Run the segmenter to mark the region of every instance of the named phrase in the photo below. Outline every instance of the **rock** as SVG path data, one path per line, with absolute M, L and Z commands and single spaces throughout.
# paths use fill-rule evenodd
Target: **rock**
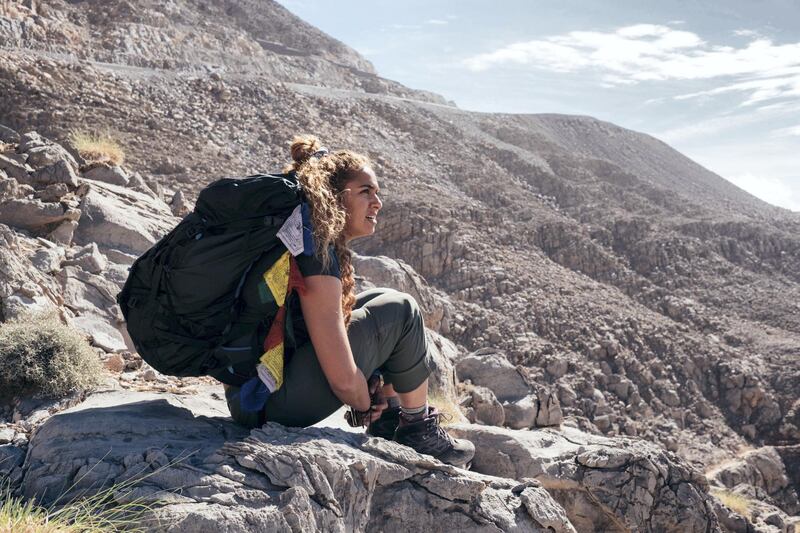
M 57 223 L 66 220 L 73 220 L 74 216 L 69 210 L 65 210 L 60 203 L 46 203 L 36 199 L 11 199 L 0 204 L 0 222 L 15 227 L 35 232 L 45 226 Z
M 469 409 L 467 417 L 471 422 L 488 425 L 501 426 L 505 421 L 505 415 L 503 407 L 491 390 L 485 387 L 477 386 L 473 385 L 469 391 L 470 402 L 466 405 Z
M 106 352 L 121 352 L 128 349 L 121 332 L 114 327 L 109 323 L 108 318 L 101 317 L 91 314 L 86 314 L 72 318 L 69 322 L 71 326 L 85 333 L 91 337 L 91 341 L 93 345 L 103 349 Z
M 782 457 L 775 447 L 767 446 L 748 452 L 738 460 L 720 469 L 713 472 L 712 479 L 727 488 L 740 490 L 745 486 L 763 490 L 765 495 L 773 500 L 788 513 L 795 514 L 800 513 L 800 502 L 797 491 L 793 486 Z
M 0 125 L 0 142 L 12 144 L 16 144 L 19 142 L 20 138 L 19 134 L 16 131 L 1 124 Z
M 56 278 L 61 282 L 64 305 L 79 315 L 93 315 L 106 318 L 110 321 L 116 318 L 116 314 L 113 309 L 116 304 L 116 295 L 122 287 L 104 277 L 89 273 L 75 266 L 65 266 L 57 273 Z
M 52 241 L 65 246 L 70 246 L 74 237 L 74 233 L 78 226 L 78 222 L 73 220 L 66 220 L 58 225 L 48 236 Z
M 547 373 L 555 379 L 557 379 L 563 376 L 567 373 L 568 367 L 568 361 L 564 359 L 559 358 L 553 360 L 547 364 L 546 369 Z
M 60 270 L 62 261 L 64 260 L 65 254 L 65 250 L 59 246 L 55 248 L 44 248 L 38 249 L 31 260 L 32 264 L 43 273 L 49 274 Z
M 60 161 L 65 161 L 75 171 L 78 167 L 77 163 L 70 153 L 64 148 L 58 144 L 54 143 L 35 132 L 29 132 L 21 135 L 17 152 L 23 154 L 27 154 L 27 163 L 36 169 L 53 165 Z
M 74 254 L 72 259 L 65 262 L 66 265 L 75 265 L 90 273 L 97 274 L 105 270 L 108 265 L 108 260 L 99 250 L 96 243 L 92 242 L 83 247 Z
M 83 172 L 85 178 L 120 186 L 126 186 L 129 184 L 130 178 L 120 166 L 111 166 L 100 163 Z
M 185 216 L 194 209 L 194 204 L 188 201 L 185 197 L 184 193 L 180 190 L 178 190 L 173 197 L 170 203 L 171 208 L 174 215 L 179 217 L 183 217 Z
M 12 444 L 0 445 L 0 479 L 10 475 L 14 469 L 21 466 L 25 457 L 25 450 Z
M 174 227 L 180 220 L 174 217 L 166 204 L 146 195 L 117 186 L 100 182 L 85 180 L 91 186 L 81 203 L 83 218 L 75 233 L 75 239 L 84 245 L 95 241 L 101 249 L 112 248 L 128 253 L 139 255 L 148 249 L 162 236 Z
M 14 178 L 22 183 L 27 183 L 29 172 L 33 170 L 24 163 L 19 161 L 12 155 L 0 153 L 0 170 L 2 170 L 6 173 L 8 177 Z
M 401 261 L 382 256 L 369 256 L 354 254 L 353 259 L 353 266 L 358 275 L 363 276 L 376 286 L 392 288 L 409 294 L 415 298 L 422 311 L 426 326 L 435 331 L 445 333 L 442 329 L 443 323 L 450 312 L 451 305 L 446 297 L 429 286 L 424 279 L 409 265 Z
M 35 171 L 30 175 L 29 183 L 37 187 L 44 185 L 57 184 L 64 184 L 75 189 L 78 185 L 78 178 L 73 166 L 68 162 L 63 159 L 47 166 L 42 167 Z
M 579 531 L 677 531 L 695 532 L 718 531 L 719 527 L 705 477 L 675 456 L 646 441 L 626 438 L 608 438 L 587 434 L 575 429 L 522 431 L 484 426 L 455 425 L 449 428 L 451 434 L 472 440 L 476 447 L 472 470 L 486 474 L 506 477 L 536 479 L 563 506 L 573 526 Z
M 39 198 L 44 202 L 57 202 L 69 192 L 69 189 L 66 183 L 52 183 L 43 190 L 39 192 Z
M 439 394 L 449 399 L 455 399 L 457 395 L 456 388 L 457 379 L 454 365 L 454 361 L 459 357 L 459 351 L 455 344 L 446 338 L 427 328 L 425 331 L 428 342 L 429 352 L 433 368 L 429 377 L 429 385 L 431 392 Z
M 505 425 L 514 429 L 526 429 L 536 426 L 536 420 L 538 413 L 538 401 L 534 395 L 529 395 L 521 399 L 511 402 L 504 402 L 502 405 L 505 415 Z
M 531 388 L 514 365 L 510 363 L 504 354 L 490 349 L 481 349 L 462 358 L 456 364 L 457 377 L 462 381 L 469 379 L 475 384 L 486 387 L 493 391 L 501 402 L 520 400 L 531 392 Z
M 103 364 L 106 369 L 113 373 L 119 373 L 123 372 L 126 368 L 126 361 L 121 353 L 112 353 L 103 360 Z
M 248 433 L 229 420 L 219 386 L 191 396 L 116 391 L 91 395 L 83 404 L 49 418 L 37 431 L 30 443 L 20 490 L 27 498 L 36 494 L 41 504 L 48 505 L 67 487 L 71 487 L 61 502 L 86 491 L 93 492 L 126 480 L 133 480 L 130 489 L 113 492 L 116 503 L 136 500 L 145 505 L 157 503 L 143 520 L 149 532 L 238 532 L 287 530 L 366 531 L 485 529 L 497 531 L 575 531 L 562 507 L 536 485 L 522 485 L 513 480 L 491 477 L 450 467 L 394 442 L 331 428 L 288 428 L 272 423 Z
M 0 445 L 9 443 L 13 441 L 16 433 L 15 430 L 9 427 L 0 427 Z

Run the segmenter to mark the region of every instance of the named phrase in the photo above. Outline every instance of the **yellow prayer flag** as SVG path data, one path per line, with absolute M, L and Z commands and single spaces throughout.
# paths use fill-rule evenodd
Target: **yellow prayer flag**
M 282 386 L 283 381 L 284 359 L 284 345 L 282 342 L 268 350 L 260 357 L 260 363 L 264 365 L 275 380 L 276 386 L 276 390 Z
M 263 277 L 273 296 L 276 302 L 279 307 L 284 305 L 286 297 L 290 271 L 290 255 L 287 250 L 264 274 Z

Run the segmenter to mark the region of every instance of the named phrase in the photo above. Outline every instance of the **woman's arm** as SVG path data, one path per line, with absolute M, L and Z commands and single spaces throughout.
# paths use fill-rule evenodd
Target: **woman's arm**
M 305 278 L 306 291 L 299 296 L 304 319 L 322 370 L 334 394 L 344 403 L 364 412 L 370 408 L 370 398 L 365 377 L 355 364 L 345 329 L 341 306 L 342 284 L 337 277 L 325 275 L 313 275 Z

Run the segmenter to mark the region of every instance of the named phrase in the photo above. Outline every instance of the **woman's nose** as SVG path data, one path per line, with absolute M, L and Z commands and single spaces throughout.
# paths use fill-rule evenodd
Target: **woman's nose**
M 373 205 L 377 206 L 377 209 L 381 209 L 383 204 L 383 203 L 379 196 L 376 193 L 373 198 Z

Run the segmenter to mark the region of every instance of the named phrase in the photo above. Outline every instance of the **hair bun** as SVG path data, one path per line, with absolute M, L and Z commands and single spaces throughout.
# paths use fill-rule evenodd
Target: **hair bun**
M 301 135 L 293 137 L 290 150 L 292 159 L 299 165 L 308 160 L 312 155 L 323 147 L 318 138 L 312 135 Z

